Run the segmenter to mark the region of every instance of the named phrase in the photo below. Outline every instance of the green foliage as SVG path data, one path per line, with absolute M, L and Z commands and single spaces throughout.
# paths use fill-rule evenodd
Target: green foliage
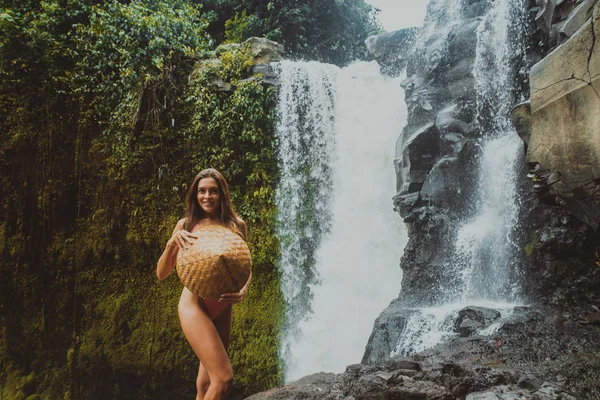
M 0 384 L 9 398 L 105 399 L 192 398 L 198 361 L 181 333 L 175 309 L 182 286 L 175 277 L 158 283 L 154 275 L 155 262 L 183 209 L 182 195 L 193 174 L 209 165 L 221 169 L 228 179 L 239 214 L 248 224 L 254 263 L 254 280 L 247 301 L 235 308 L 231 352 L 237 380 L 245 384 L 249 394 L 281 382 L 277 343 L 282 304 L 275 264 L 279 247 L 273 233 L 274 205 L 273 196 L 277 173 L 273 138 L 275 91 L 249 76 L 250 59 L 244 49 L 223 53 L 217 66 L 192 69 L 210 47 L 204 20 L 196 7 L 182 0 L 172 2 L 136 1 L 127 4 L 111 1 L 96 5 L 85 2 L 20 3 L 0 13 L 0 113 L 0 260 L 0 327 Z M 216 78 L 234 84 L 234 93 L 222 93 L 210 84 Z
M 226 43 L 241 42 L 248 38 L 251 30 L 251 27 L 257 23 L 256 18 L 254 15 L 248 16 L 245 9 L 240 13 L 236 13 L 235 16 L 229 19 L 225 23 L 225 35 Z
M 77 47 L 75 51 L 80 55 L 77 59 L 77 78 L 80 89 L 88 93 L 93 93 L 98 98 L 115 100 L 104 105 L 109 110 L 123 101 L 123 96 L 128 95 L 131 90 L 138 92 L 140 84 L 144 88 L 164 85 L 173 77 L 175 68 L 182 63 L 205 54 L 209 38 L 205 32 L 207 22 L 202 18 L 198 8 L 182 0 L 166 2 L 142 1 L 137 0 L 126 4 L 113 1 L 101 6 L 93 6 L 89 16 L 89 23 L 77 25 Z M 114 119 L 121 119 L 117 114 Z
M 89 112 L 95 119 L 99 115 L 106 116 L 101 122 L 106 134 L 112 135 L 111 148 L 101 150 L 110 153 L 115 152 L 121 156 L 121 175 L 128 173 L 132 167 L 130 154 L 138 145 L 135 135 L 145 128 L 140 124 L 167 127 L 176 114 L 163 112 L 172 108 L 177 88 L 185 78 L 185 73 L 191 69 L 191 60 L 206 55 L 210 38 L 205 32 L 207 22 L 202 17 L 198 8 L 183 0 L 160 2 L 144 0 L 123 4 L 113 1 L 101 6 L 92 7 L 89 17 L 89 23 L 77 25 L 76 70 L 74 77 L 77 89 L 89 100 Z M 146 147 L 139 151 L 148 151 Z
M 376 18 L 377 11 L 363 0 L 273 0 L 269 1 L 253 0 L 208 0 L 202 2 L 206 10 L 212 11 L 215 16 L 209 28 L 211 34 L 221 40 L 239 40 L 254 36 L 266 37 L 284 45 L 289 57 L 329 62 L 341 65 L 364 57 L 366 49 L 364 43 L 367 36 L 377 32 L 379 28 Z

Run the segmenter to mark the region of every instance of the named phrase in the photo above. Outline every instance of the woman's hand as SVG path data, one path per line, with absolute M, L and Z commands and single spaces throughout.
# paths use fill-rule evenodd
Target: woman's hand
M 198 237 L 194 234 L 182 229 L 181 229 L 174 232 L 174 233 L 167 243 L 167 247 L 172 249 L 176 246 L 181 250 L 187 250 L 188 248 L 193 242 Z
M 240 303 L 245 297 L 247 293 L 247 290 L 248 289 L 244 288 L 238 292 L 234 293 L 230 293 L 222 294 L 219 300 L 217 301 L 221 302 L 224 302 L 233 304 Z

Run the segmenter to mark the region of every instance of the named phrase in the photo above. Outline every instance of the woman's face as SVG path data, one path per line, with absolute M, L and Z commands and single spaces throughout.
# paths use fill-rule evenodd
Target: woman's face
M 197 200 L 201 208 L 205 211 L 208 216 L 216 216 L 219 210 L 220 206 L 220 190 L 217 182 L 214 178 L 210 177 L 206 177 L 201 179 L 198 184 Z

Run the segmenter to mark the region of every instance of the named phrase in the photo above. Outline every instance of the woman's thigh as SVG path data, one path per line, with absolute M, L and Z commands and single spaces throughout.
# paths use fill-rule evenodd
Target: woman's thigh
M 186 338 L 207 372 L 210 380 L 225 380 L 230 379 L 232 375 L 231 366 L 223 343 L 215 324 L 201 307 L 195 296 L 190 291 L 187 295 L 185 288 L 180 300 L 178 309 L 181 325 Z
M 225 349 L 227 350 L 229 345 L 230 340 L 230 336 L 232 321 L 232 305 L 228 305 L 213 321 L 215 327 L 222 342 Z
M 228 306 L 213 322 L 220 338 L 226 351 L 229 345 L 230 337 L 231 326 L 232 312 L 231 306 Z M 198 378 L 200 382 L 209 382 L 210 378 L 206 369 L 200 361 L 199 368 Z

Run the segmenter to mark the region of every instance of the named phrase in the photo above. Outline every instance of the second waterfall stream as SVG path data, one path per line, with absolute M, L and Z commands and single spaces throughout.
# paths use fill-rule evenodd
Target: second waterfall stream
M 286 303 L 286 325 L 282 335 L 281 356 L 285 364 L 285 380 L 290 381 L 318 371 L 342 372 L 347 365 L 360 362 L 375 318 L 400 292 L 401 274 L 399 263 L 407 237 L 402 219 L 392 210 L 395 181 L 393 162 L 395 142 L 405 123 L 406 111 L 400 80 L 383 77 L 376 63 L 359 62 L 342 69 L 328 64 L 284 61 L 277 65 L 280 86 L 277 135 L 281 176 L 277 194 L 278 223 L 277 232 L 281 245 L 282 288 Z

